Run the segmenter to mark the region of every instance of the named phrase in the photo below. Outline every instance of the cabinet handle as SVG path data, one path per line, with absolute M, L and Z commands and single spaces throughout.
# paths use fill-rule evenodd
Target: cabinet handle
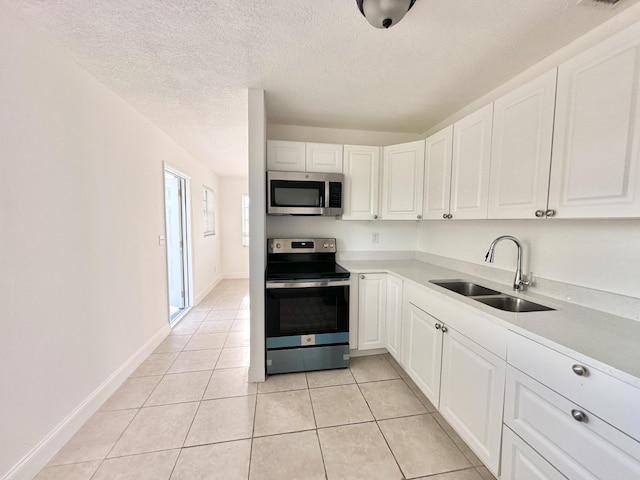
M 551 209 L 548 210 L 547 209 L 545 213 L 546 217 L 554 217 L 556 213 L 555 210 Z
M 586 422 L 587 420 L 587 415 L 583 412 L 579 410 L 575 409 L 573 409 L 572 411 L 571 409 L 571 414 L 574 419 L 579 422 Z
M 365 279 L 365 276 L 364 275 L 360 275 L 360 279 Z
M 545 211 L 543 210 L 537 210 L 535 211 L 535 215 L 537 218 L 541 218 L 545 216 Z
M 577 375 L 580 376 L 584 376 L 588 374 L 588 370 L 587 368 L 583 366 L 578 364 L 574 364 L 572 367 L 572 371 Z
M 422 215 L 417 215 L 417 219 L 422 219 Z
M 443 214 L 443 219 L 447 219 L 448 217 L 448 215 L 447 214 Z
M 448 214 L 447 217 L 447 219 L 452 219 L 453 218 L 452 214 Z
M 378 218 L 378 215 L 373 215 L 373 218 L 376 219 Z
M 447 327 L 443 325 L 441 328 L 442 332 L 445 333 L 449 330 L 448 329 Z
M 441 324 L 437 323 L 435 325 L 435 329 L 438 330 L 441 328 Z

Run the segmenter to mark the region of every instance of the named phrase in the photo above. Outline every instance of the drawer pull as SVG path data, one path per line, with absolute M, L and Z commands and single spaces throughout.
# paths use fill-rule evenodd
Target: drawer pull
M 573 372 L 577 375 L 580 376 L 586 376 L 588 372 L 587 368 L 583 366 L 578 364 L 574 364 L 572 367 Z
M 579 410 L 573 409 L 571 412 L 572 417 L 577 421 L 580 422 L 586 422 L 587 420 L 587 415 L 583 412 Z
M 441 329 L 443 333 L 447 333 L 448 332 L 448 328 L 447 327 L 443 325 Z
M 438 330 L 441 328 L 441 324 L 437 323 L 435 325 L 435 329 Z

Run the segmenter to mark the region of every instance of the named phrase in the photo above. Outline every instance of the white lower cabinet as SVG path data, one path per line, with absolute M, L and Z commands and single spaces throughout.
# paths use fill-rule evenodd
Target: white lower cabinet
M 507 373 L 507 383 L 504 422 L 509 427 L 550 463 L 569 479 L 640 479 L 640 443 L 603 421 L 594 414 L 548 388 L 509 365 Z
M 385 336 L 386 326 L 385 318 L 386 308 L 386 279 L 387 275 L 383 273 L 359 274 L 358 291 L 358 313 L 359 317 L 358 328 L 358 350 L 364 350 L 385 348 L 386 344 Z
M 493 473 L 498 474 L 500 465 L 500 453 L 506 362 L 455 330 L 445 325 L 441 329 L 445 332 L 443 336 L 442 363 L 439 410 L 449 423 L 467 443 L 478 457 Z
M 386 280 L 386 309 L 385 313 L 386 329 L 386 347 L 388 351 L 397 361 L 401 363 L 402 339 L 402 310 L 403 288 L 403 280 L 393 275 L 388 274 Z
M 402 365 L 411 378 L 434 406 L 438 406 L 440 394 L 440 383 L 442 348 L 441 322 L 411 303 L 406 303 L 403 318 L 403 340 Z
M 564 480 L 567 478 L 561 474 L 525 442 L 506 426 L 503 431 L 501 480 Z
M 405 288 L 405 299 L 403 321 L 403 339 L 402 364 L 410 377 L 493 474 L 499 475 L 502 420 L 506 361 L 492 353 L 451 326 L 447 320 L 462 326 L 467 322 L 459 320 L 459 316 L 467 316 L 473 328 L 481 327 L 486 320 L 467 311 L 459 311 L 454 307 L 448 314 L 442 315 L 451 305 L 441 304 L 425 290 L 411 286 Z M 433 311 L 437 312 L 438 318 L 418 307 L 415 302 L 428 309 L 430 300 Z M 475 333 L 470 329 L 470 336 Z

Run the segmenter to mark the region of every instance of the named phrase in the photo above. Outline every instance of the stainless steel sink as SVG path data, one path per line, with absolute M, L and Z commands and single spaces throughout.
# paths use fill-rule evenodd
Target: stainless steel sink
M 439 286 L 464 296 L 473 296 L 496 295 L 500 295 L 501 292 L 481 286 L 471 282 L 460 280 L 435 280 L 430 282 Z
M 494 296 L 475 298 L 473 299 L 487 305 L 504 311 L 515 312 L 528 312 L 549 311 L 555 309 L 522 299 L 506 295 L 498 295 Z

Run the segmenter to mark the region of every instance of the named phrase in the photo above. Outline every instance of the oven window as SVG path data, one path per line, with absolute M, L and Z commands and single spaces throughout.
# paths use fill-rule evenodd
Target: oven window
M 268 337 L 343 332 L 348 331 L 348 286 L 336 287 L 278 289 L 267 290 L 267 333 Z
M 279 181 L 271 181 L 271 198 L 272 206 L 279 207 L 324 207 L 324 194 L 325 186 L 324 182 L 317 182 Z

